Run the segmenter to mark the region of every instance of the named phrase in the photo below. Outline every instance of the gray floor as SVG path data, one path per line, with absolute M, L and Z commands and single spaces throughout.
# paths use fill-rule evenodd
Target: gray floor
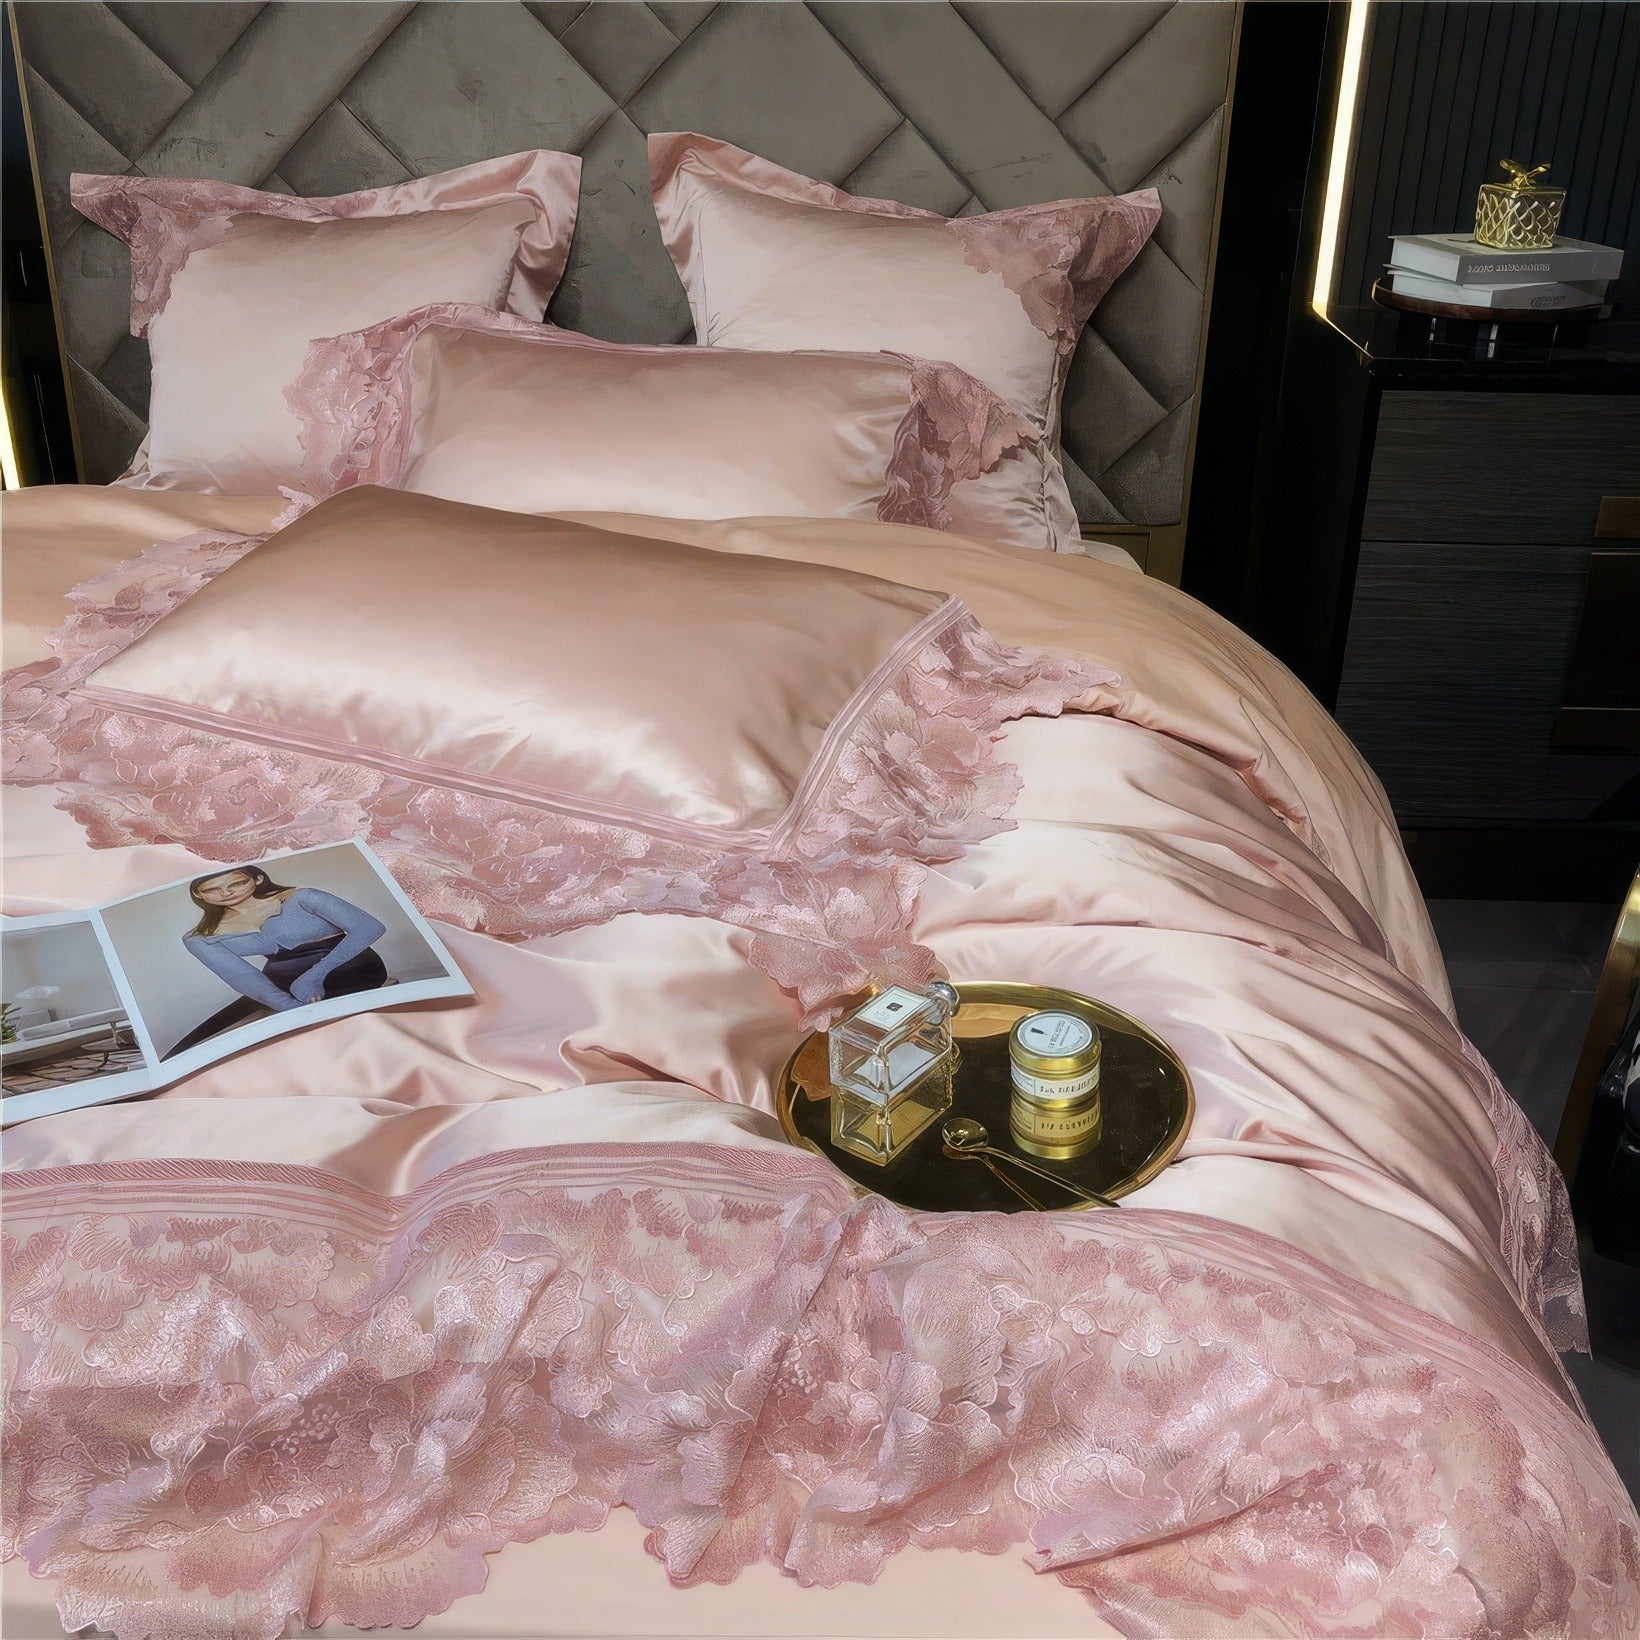
M 1429 905 L 1454 990 L 1460 1022 L 1547 1142 L 1552 1143 L 1592 1009 L 1594 989 L 1616 917 L 1616 906 L 1531 902 L 1436 900 Z M 1632 1495 L 1640 1500 L 1640 1271 L 1591 1254 L 1584 1257 L 1584 1278 L 1594 1356 L 1569 1358 L 1572 1374 Z

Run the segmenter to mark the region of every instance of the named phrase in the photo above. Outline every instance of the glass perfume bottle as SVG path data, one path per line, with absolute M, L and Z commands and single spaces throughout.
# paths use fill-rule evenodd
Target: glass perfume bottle
M 832 1144 L 882 1166 L 902 1152 L 934 1121 L 950 1109 L 955 1056 L 950 1024 L 959 1002 L 954 987 L 936 980 L 923 993 L 898 986 L 888 987 L 839 1020 L 828 1031 L 830 1095 Z

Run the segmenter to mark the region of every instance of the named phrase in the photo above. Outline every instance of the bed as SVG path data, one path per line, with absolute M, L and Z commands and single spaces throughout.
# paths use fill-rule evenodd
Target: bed
M 1021 721 L 1002 744 L 1024 781 L 1008 830 L 928 873 L 912 930 L 957 978 L 1014 975 L 1095 993 L 1136 1014 L 1178 1048 L 1197 1083 L 1200 1111 L 1180 1160 L 1120 1210 L 1121 1229 L 1179 1265 L 1121 1294 L 1123 1359 L 1162 1399 L 1125 1434 L 1164 1471 L 1132 1474 L 1118 1495 L 1147 1498 L 1128 1555 L 1077 1562 L 1119 1631 L 1316 1630 L 1340 1599 L 1351 1623 L 1405 1623 L 1390 1591 L 1417 1557 L 1419 1600 L 1450 1556 L 1493 1627 L 1512 1631 L 1630 1609 L 1633 1517 L 1553 1353 L 1578 1338 L 1578 1285 L 1564 1198 L 1540 1144 L 1452 1023 L 1439 958 L 1378 789 L 1319 708 L 1250 643 L 1182 597 L 1130 570 L 960 541 L 901 526 L 778 521 L 671 525 L 670 534 L 724 551 L 850 564 L 956 589 L 1002 638 L 1092 649 L 1124 678 L 1103 711 Z M 744 1170 L 840 1224 L 859 1219 L 849 1191 L 783 1146 L 769 1118 L 772 1073 L 801 1033 L 798 1003 L 747 960 L 744 929 L 661 914 L 510 944 L 450 927 L 446 937 L 480 993 L 471 1011 L 369 1015 L 261 1049 L 154 1099 L 26 1125 L 9 1133 L 7 1226 L 26 1281 L 33 1238 L 95 1206 L 116 1178 L 142 1204 L 237 1216 L 265 1189 L 268 1212 L 333 1227 L 339 1196 L 393 1245 L 427 1192 L 461 1191 L 465 1167 L 556 1166 L 631 1167 L 664 1196 L 680 1156 L 702 1169 L 694 1188 L 722 1188 Z M 565 1633 L 626 1621 L 637 1631 L 755 1632 L 771 1619 L 813 1632 L 909 1622 L 908 1632 L 1067 1632 L 1089 1616 L 1053 1579 L 997 1571 L 958 1547 L 1022 1550 L 1023 1542 L 976 1541 L 938 1509 L 892 1530 L 888 1539 L 946 1545 L 892 1567 L 873 1599 L 756 1576 L 698 1599 L 651 1574 L 646 1599 L 612 1620 L 608 1585 L 553 1575 L 586 1564 L 581 1537 L 545 1537 L 501 1554 L 529 1564 L 476 1592 L 456 1567 L 394 1566 L 390 1603 L 350 1606 L 357 1621 L 438 1621 L 446 1633 Z M 1319 1384 L 1337 1388 L 1374 1433 L 1364 1462 L 1341 1429 L 1326 1460 L 1235 1517 L 1259 1542 L 1313 1528 L 1305 1550 L 1331 1565 L 1326 1592 L 1279 1577 L 1226 1598 L 1223 1568 L 1247 1577 L 1234 1527 L 1213 1530 L 1235 1462 L 1217 1447 L 1212 1478 L 1173 1471 L 1198 1453 L 1196 1421 L 1225 1394 L 1225 1291 L 1324 1342 L 1321 1361 L 1273 1353 L 1258 1384 L 1243 1382 L 1220 1417 L 1289 1420 Z M 7 499 L 9 645 L 27 657 L 64 579 L 226 509 L 221 501 L 96 489 L 28 492 Z M 74 905 L 186 874 L 196 862 L 172 846 L 92 851 L 46 787 L 8 792 L 8 911 Z M 1018 1220 L 985 1231 L 989 1309 L 1021 1285 L 1028 1294 L 1088 1221 L 1016 1244 Z M 1508 1512 L 1517 1582 L 1460 1525 L 1466 1484 L 1482 1517 Z M 619 1514 L 591 1541 L 624 1591 L 636 1533 Z M 527 1594 L 543 1576 L 587 1591 L 535 1630 Z M 7 1592 L 38 1625 L 51 1590 L 11 1565 Z M 773 1551 L 750 1525 L 714 1578 Z M 1144 1549 L 1154 1508 L 1184 1557 Z M 926 1251 L 954 1232 L 935 1221 L 899 1229 Z M 822 1584 L 835 1575 L 823 1555 L 792 1570 Z M 1114 1463 L 1109 1426 L 1084 1457 Z M 606 517 L 599 524 L 654 532 L 658 521 Z M 1439 1553 L 1418 1543 L 1444 1517 Z M 1443 1510 L 1421 1488 L 1456 1487 Z M 1412 1398 L 1394 1417 L 1373 1402 Z
M 362 220 L 459 209 L 502 244 L 512 286 L 473 252 L 469 283 L 323 332 L 278 394 L 163 423 L 123 482 L 19 491 L 4 498 L 7 914 L 81 907 L 292 845 L 367 835 L 475 987 L 473 1003 L 366 1012 L 270 1042 L 146 1098 L 18 1124 L 5 1133 L 5 1631 L 145 1635 L 422 1634 L 1618 1634 L 1640 1627 L 1640 1523 L 1558 1359 L 1586 1341 L 1565 1187 L 1528 1122 L 1457 1027 L 1440 956 L 1382 789 L 1328 716 L 1279 663 L 1191 598 L 1074 538 L 1051 462 L 1076 330 L 1047 313 L 1039 401 L 913 349 L 848 353 L 753 323 L 756 301 L 690 269 L 736 221 L 684 200 L 679 175 L 755 194 L 757 223 L 891 242 L 927 290 L 1052 303 L 980 229 L 846 194 L 715 138 L 650 142 L 651 184 L 703 345 L 624 347 L 551 333 L 519 308 L 519 266 L 550 287 L 572 257 L 574 170 L 520 154 L 474 177 L 273 206 L 115 175 L 78 185 L 83 208 L 130 237 L 146 320 L 195 295 L 236 228 L 169 262 L 146 260 L 143 222 L 258 212 L 259 257 L 306 255 L 328 210 L 357 248 Z M 1026 979 L 1098 997 L 1155 1030 L 1189 1067 L 1197 1113 L 1178 1159 L 1114 1210 L 919 1215 L 853 1190 L 774 1121 L 774 1077 L 801 1038 L 867 984 Z M 1142 188 L 1023 239 L 1116 247 L 1069 258 L 1099 303 L 1168 218 Z M 983 6 L 968 21 L 998 59 L 1029 70 Z M 853 44 L 890 81 L 894 19 Z M 150 334 L 174 406 L 177 325 Z M 624 465 L 600 421 L 606 406 L 645 459 Z M 196 455 L 237 416 L 234 448 Z

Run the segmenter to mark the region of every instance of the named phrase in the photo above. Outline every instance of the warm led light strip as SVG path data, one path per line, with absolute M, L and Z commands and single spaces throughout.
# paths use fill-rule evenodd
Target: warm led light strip
M 1350 0 L 1348 20 L 1325 188 L 1318 254 L 1311 300 L 1313 311 L 1324 314 L 1334 275 L 1347 181 L 1354 140 L 1369 0 Z
M 15 448 L 3 389 L 0 389 L 0 477 L 6 490 L 13 490 L 22 488 Z

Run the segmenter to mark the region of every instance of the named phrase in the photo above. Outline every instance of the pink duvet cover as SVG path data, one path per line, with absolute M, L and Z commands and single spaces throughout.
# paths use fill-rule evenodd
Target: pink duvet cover
M 766 1118 L 770 1078 L 799 1036 L 797 1003 L 747 960 L 748 932 L 703 918 L 637 915 L 516 945 L 441 929 L 480 993 L 474 1006 L 358 1016 L 256 1050 L 151 1100 L 25 1124 L 6 1133 L 7 1554 L 8 1634 L 45 1612 L 130 1634 L 279 1634 L 288 1619 L 478 1635 L 608 1632 L 1088 1633 L 1093 1615 L 1129 1634 L 1630 1633 L 1640 1622 L 1636 1516 L 1554 1358 L 1580 1334 L 1580 1299 L 1563 1194 L 1535 1135 L 1454 1027 L 1439 958 L 1380 791 L 1324 715 L 1279 666 L 1188 599 L 1130 573 L 884 525 L 765 521 L 712 525 L 601 518 L 603 526 L 852 568 L 960 597 L 999 641 L 1106 658 L 1124 679 L 1100 712 L 1011 725 L 1000 748 L 1023 777 L 1012 828 L 927 873 L 911 928 L 957 978 L 1027 978 L 1099 994 L 1164 1034 L 1193 1072 L 1199 1115 L 1179 1161 L 1113 1213 L 917 1216 L 850 1195 L 823 1165 L 781 1145 Z M 6 500 L 7 665 L 36 659 L 66 586 L 200 522 L 198 498 L 68 489 Z M 7 912 L 84 904 L 185 874 L 192 857 L 165 846 L 91 851 L 45 790 L 6 793 Z M 595 1565 L 613 1585 L 547 1600 Z M 640 1563 L 628 1509 L 672 1582 Z

